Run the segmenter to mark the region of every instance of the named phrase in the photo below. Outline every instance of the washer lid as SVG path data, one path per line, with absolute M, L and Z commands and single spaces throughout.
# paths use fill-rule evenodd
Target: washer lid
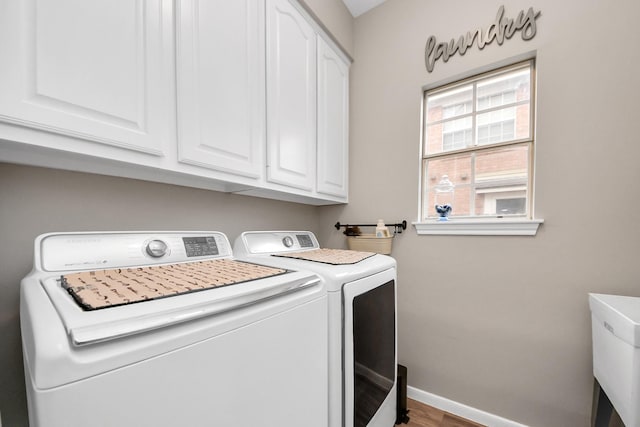
M 41 283 L 54 305 L 65 326 L 68 335 L 75 346 L 87 345 L 127 336 L 233 310 L 290 292 L 318 285 L 321 280 L 314 274 L 303 271 L 290 271 L 284 274 L 222 287 L 131 304 L 90 311 L 83 310 L 62 286 L 59 276 L 46 278 Z

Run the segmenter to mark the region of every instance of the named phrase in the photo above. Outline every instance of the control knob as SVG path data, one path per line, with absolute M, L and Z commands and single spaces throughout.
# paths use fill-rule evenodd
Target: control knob
M 294 245 L 294 241 L 293 240 L 290 236 L 287 236 L 282 239 L 282 241 L 283 243 L 286 248 L 290 248 Z
M 163 256 L 167 253 L 168 247 L 166 243 L 161 240 L 151 240 L 146 246 L 146 253 L 150 256 L 154 258 L 159 258 Z

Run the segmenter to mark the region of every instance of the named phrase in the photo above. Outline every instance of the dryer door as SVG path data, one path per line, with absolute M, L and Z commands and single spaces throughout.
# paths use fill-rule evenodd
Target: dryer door
M 392 269 L 346 284 L 343 289 L 344 331 L 344 357 L 345 427 L 383 426 L 387 427 L 395 424 L 396 416 L 396 374 L 397 370 L 396 341 L 396 269 Z

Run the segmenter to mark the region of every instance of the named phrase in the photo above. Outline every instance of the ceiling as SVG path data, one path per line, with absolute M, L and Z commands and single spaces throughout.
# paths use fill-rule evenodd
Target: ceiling
M 387 0 L 342 0 L 347 7 L 353 17 L 355 18 L 365 13 L 371 9 L 381 4 Z

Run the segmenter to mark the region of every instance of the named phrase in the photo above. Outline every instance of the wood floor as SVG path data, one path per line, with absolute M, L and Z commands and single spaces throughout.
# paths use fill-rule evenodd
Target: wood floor
M 397 427 L 408 427 L 487 427 L 480 424 L 461 418 L 457 416 L 429 406 L 417 401 L 411 399 L 407 399 L 407 408 L 409 411 L 410 420 L 408 424 L 402 424 Z

